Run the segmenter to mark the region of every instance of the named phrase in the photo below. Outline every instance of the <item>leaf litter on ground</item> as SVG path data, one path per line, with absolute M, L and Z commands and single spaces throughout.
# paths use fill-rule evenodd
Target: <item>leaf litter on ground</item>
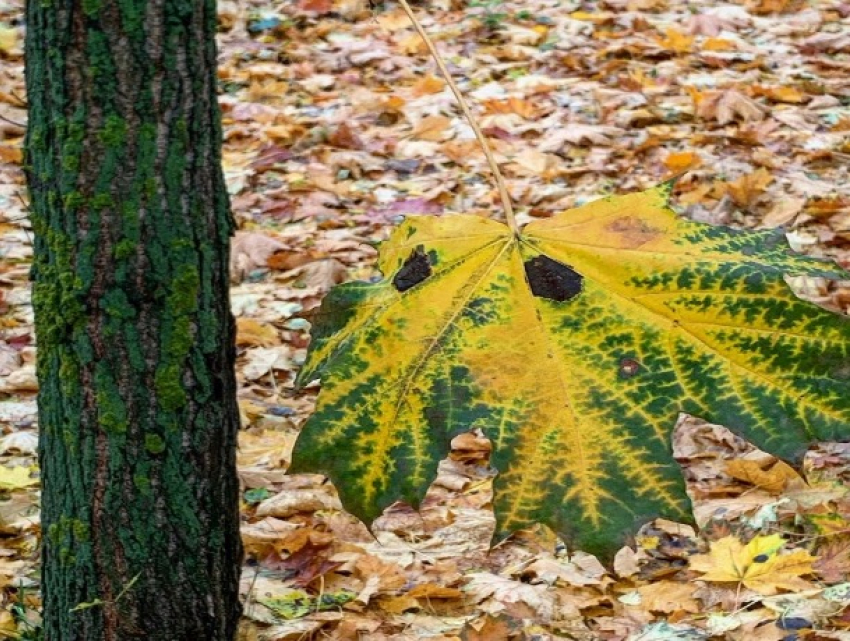
M 456 211 L 490 216 L 499 204 L 481 153 L 451 96 L 399 8 L 389 3 L 375 10 L 356 0 L 306 0 L 295 3 L 223 0 L 219 4 L 222 104 L 225 120 L 225 173 L 241 232 L 265 236 L 287 256 L 256 258 L 234 271 L 234 313 L 261 333 L 243 335 L 239 365 L 244 426 L 241 470 L 247 491 L 266 490 L 264 501 L 289 490 L 305 490 L 286 517 L 260 516 L 254 500 L 243 503 L 250 559 L 243 584 L 247 603 L 243 638 L 504 639 L 539 633 L 540 638 L 627 639 L 709 638 L 779 639 L 815 628 L 819 639 L 842 638 L 844 602 L 821 586 L 848 580 L 848 452 L 846 446 L 820 445 L 805 455 L 803 488 L 791 477 L 764 481 L 777 464 L 721 427 L 684 419 L 674 433 L 674 453 L 682 465 L 702 533 L 657 522 L 646 525 L 619 555 L 618 571 L 597 583 L 573 584 L 556 536 L 534 527 L 487 552 L 493 526 L 491 476 L 478 449 L 459 450 L 444 464 L 418 512 L 394 505 L 370 532 L 330 501 L 319 506 L 309 492 L 327 492 L 320 476 L 284 477 L 295 436 L 312 409 L 315 387 L 295 396 L 288 388 L 306 354 L 309 327 L 300 318 L 317 307 L 337 275 L 307 283 L 287 271 L 320 260 L 336 259 L 352 281 L 375 277 L 375 246 L 405 214 Z M 495 148 L 521 221 L 538 220 L 603 196 L 641 190 L 689 169 L 676 185 L 672 202 L 690 219 L 751 229 L 783 225 L 794 249 L 848 266 L 848 202 L 848 11 L 838 3 L 773 0 L 686 5 L 678 0 L 613 0 L 597 3 L 467 3 L 433 0 L 417 8 Z M 17 352 L 0 372 L 0 425 L 5 435 L 36 434 L 33 378 L 23 368 L 35 362 L 27 275 L 31 246 L 20 151 L 25 122 L 22 64 L 22 1 L 0 0 L 0 353 Z M 781 533 L 785 553 L 802 550 L 816 557 L 805 588 L 768 597 L 734 584 L 701 580 L 688 561 L 730 535 L 742 544 Z M 393 594 L 379 594 L 283 621 L 259 601 L 289 594 L 297 577 L 274 567 L 304 541 L 327 542 L 315 555 L 336 566 L 302 589 L 314 605 L 322 593 L 363 592 L 369 578 L 354 571 L 359 558 L 396 565 L 408 582 Z M 2 491 L 0 569 L 4 607 L 25 601 L 29 612 L 37 611 L 37 487 L 29 486 Z M 463 589 L 484 572 L 531 588 L 579 613 L 554 624 L 510 592 L 493 592 L 481 601 Z M 824 305 L 845 311 L 850 300 L 846 284 L 814 278 L 793 282 L 797 290 Z M 253 379 L 242 375 L 263 340 L 288 347 L 284 359 Z M 35 458 L 26 435 L 1 453 L 3 468 L 34 470 Z M 447 597 L 411 596 L 418 585 L 445 588 Z M 4 632 L 23 632 L 26 620 L 9 616 L 0 621 Z M 770 600 L 799 595 L 795 603 Z

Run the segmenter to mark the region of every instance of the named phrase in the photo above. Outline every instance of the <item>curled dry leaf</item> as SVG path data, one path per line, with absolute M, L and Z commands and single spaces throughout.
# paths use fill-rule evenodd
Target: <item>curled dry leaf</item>
M 284 518 L 300 512 L 305 513 L 314 512 L 320 510 L 341 510 L 342 508 L 337 498 L 328 492 L 318 489 L 287 489 L 268 499 L 259 504 L 257 511 L 257 516 L 271 516 Z

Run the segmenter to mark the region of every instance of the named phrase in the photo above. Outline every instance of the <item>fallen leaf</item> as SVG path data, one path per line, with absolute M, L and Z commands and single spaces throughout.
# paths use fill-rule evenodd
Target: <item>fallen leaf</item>
M 269 259 L 275 252 L 287 249 L 286 245 L 278 240 L 257 232 L 237 232 L 231 243 L 230 276 L 232 282 L 240 282 L 253 270 L 266 267 Z
M 266 323 L 262 323 L 252 318 L 239 317 L 237 320 L 237 345 L 255 347 L 253 346 L 271 347 L 281 343 L 278 331 L 273 325 Z
M 812 586 L 800 577 L 814 573 L 812 565 L 817 559 L 804 550 L 798 549 L 783 553 L 785 541 L 779 534 L 766 536 L 758 535 L 745 545 L 736 536 L 727 536 L 710 544 L 709 554 L 695 555 L 689 559 L 691 569 L 702 573 L 701 580 L 713 582 L 731 582 L 738 583 L 761 594 L 772 595 L 782 590 L 802 590 Z
M 791 483 L 804 484 L 803 480 L 797 472 L 785 462 L 776 460 L 766 465 L 760 461 L 745 459 L 737 459 L 726 462 L 725 471 L 732 477 L 773 493 L 779 494 Z
M 39 484 L 39 478 L 31 476 L 31 472 L 29 468 L 21 466 L 11 468 L 4 466 L 0 466 L 0 490 L 11 491 L 21 489 Z
M 451 134 L 451 129 L 452 121 L 448 117 L 437 115 L 432 116 L 428 116 L 423 119 L 416 125 L 411 133 L 412 137 L 420 140 L 431 141 L 442 141 L 448 138 Z
M 421 96 L 443 92 L 445 85 L 445 81 L 432 75 L 428 74 L 417 81 L 412 87 L 412 92 L 414 96 Z
M 823 543 L 818 546 L 817 551 L 818 559 L 813 563 L 813 568 L 820 578 L 828 583 L 836 583 L 847 580 L 850 570 L 850 536 L 843 535 L 825 538 Z
M 690 151 L 684 152 L 672 152 L 668 154 L 664 160 L 664 163 L 667 168 L 676 173 L 698 168 L 702 163 L 701 159 L 698 153 Z
M 788 457 L 814 439 L 845 434 L 850 422 L 839 418 L 850 411 L 839 394 L 820 394 L 824 359 L 842 358 L 850 338 L 848 320 L 794 296 L 782 274 L 842 274 L 830 264 L 794 255 L 770 232 L 734 231 L 681 219 L 666 207 L 667 186 L 641 193 L 602 199 L 560 215 L 527 224 L 519 239 L 503 224 L 475 216 L 409 217 L 382 248 L 379 265 L 386 278 L 377 283 L 350 283 L 332 291 L 314 318 L 309 356 L 299 375 L 302 383 L 322 378 L 318 408 L 300 434 L 293 453 L 292 470 L 329 474 L 348 510 L 369 523 L 397 498 L 416 506 L 421 500 L 453 435 L 474 426 L 506 443 L 494 448 L 494 505 L 502 534 L 543 521 L 584 552 L 614 555 L 637 513 L 688 522 L 692 515 L 679 470 L 670 457 L 669 436 L 678 413 L 686 408 L 709 419 L 742 427 L 749 440 Z M 642 390 L 663 380 L 664 395 L 646 397 Z M 569 405 L 563 402 L 563 389 L 571 389 Z M 846 383 L 830 378 L 837 390 Z M 820 418 L 809 423 L 809 411 Z
M 651 612 L 660 612 L 666 614 L 677 612 L 697 613 L 703 610 L 694 595 L 697 586 L 692 583 L 686 582 L 666 581 L 662 580 L 638 587 L 637 590 L 641 598 L 641 606 Z
M 774 179 L 773 175 L 766 169 L 762 167 L 752 173 L 746 174 L 735 180 L 725 184 L 726 191 L 736 204 L 744 208 L 748 209 L 754 205 L 756 201 L 767 189 Z

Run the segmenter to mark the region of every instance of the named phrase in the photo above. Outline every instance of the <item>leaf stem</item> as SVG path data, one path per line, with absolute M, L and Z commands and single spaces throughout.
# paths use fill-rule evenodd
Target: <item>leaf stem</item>
M 422 39 L 459 104 L 461 109 L 469 123 L 484 153 L 496 184 L 504 211 L 507 224 L 516 236 L 519 232 L 510 197 L 502 175 L 489 144 L 486 139 L 461 92 L 455 83 L 445 63 L 436 48 L 433 42 L 417 19 L 407 0 L 398 0 L 419 35 Z

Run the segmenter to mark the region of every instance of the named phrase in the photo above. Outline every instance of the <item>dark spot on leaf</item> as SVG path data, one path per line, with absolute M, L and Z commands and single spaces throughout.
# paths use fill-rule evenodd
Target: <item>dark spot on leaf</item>
M 393 285 L 399 292 L 403 292 L 422 282 L 431 275 L 431 263 L 428 256 L 424 253 L 424 247 L 420 245 L 413 251 L 393 278 Z
M 769 556 L 765 554 L 761 554 L 754 557 L 753 560 L 756 563 L 764 563 L 768 561 L 769 560 Z
M 526 277 L 534 296 L 562 302 L 573 298 L 581 292 L 583 277 L 569 267 L 543 255 L 539 255 L 525 262 Z
M 636 360 L 632 358 L 623 358 L 620 360 L 618 373 L 620 378 L 627 379 L 631 378 L 637 374 L 640 371 L 641 367 L 640 363 Z

